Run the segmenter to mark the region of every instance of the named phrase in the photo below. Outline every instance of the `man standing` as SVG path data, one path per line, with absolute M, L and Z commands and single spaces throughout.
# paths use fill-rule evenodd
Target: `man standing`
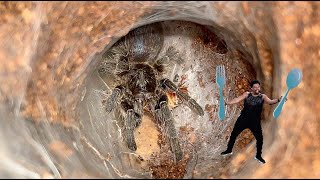
M 262 157 L 262 150 L 263 138 L 261 124 L 261 116 L 263 104 L 264 103 L 271 105 L 278 103 L 281 100 L 282 96 L 278 99 L 272 99 L 272 100 L 265 95 L 260 93 L 260 82 L 257 80 L 250 82 L 251 92 L 246 92 L 240 96 L 230 101 L 224 102 L 228 105 L 238 103 L 244 100 L 244 107 L 241 112 L 241 114 L 237 120 L 234 127 L 229 140 L 227 150 L 220 154 L 223 155 L 232 154 L 232 149 L 234 145 L 235 141 L 237 137 L 244 129 L 249 128 L 253 134 L 256 139 L 256 145 L 257 151 L 255 159 L 262 163 L 265 163 L 265 161 Z

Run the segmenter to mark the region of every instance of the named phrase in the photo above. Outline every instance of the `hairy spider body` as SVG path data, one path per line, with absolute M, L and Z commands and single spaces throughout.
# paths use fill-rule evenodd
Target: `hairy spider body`
M 143 98 L 144 96 L 148 97 L 155 93 L 156 88 L 157 86 L 157 82 L 155 70 L 150 66 L 146 64 L 137 64 L 131 67 L 133 68 L 129 71 L 128 76 L 128 87 L 129 89 L 132 93 L 132 95 L 138 98 L 140 97 Z
M 168 79 L 162 77 L 166 65 L 172 62 L 181 62 L 181 58 L 179 54 L 173 47 L 169 47 L 164 57 L 157 58 L 163 44 L 162 24 L 158 23 L 154 26 L 144 26 L 134 30 L 115 44 L 112 48 L 103 55 L 104 60 L 100 65 L 98 70 L 101 75 L 108 73 L 114 75 L 117 80 L 117 85 L 112 91 L 105 104 L 107 112 L 114 111 L 117 119 L 121 128 L 124 139 L 127 144 L 128 148 L 134 151 L 137 149 L 134 137 L 134 129 L 141 123 L 144 107 L 148 108 L 153 114 L 157 123 L 163 127 L 164 133 L 168 138 L 174 157 L 175 162 L 181 161 L 183 154 L 181 149 L 174 124 L 174 120 L 171 112 L 168 107 L 168 99 L 166 93 L 168 90 L 173 91 L 193 110 L 198 114 L 202 116 L 204 114 L 203 110 L 198 103 L 187 94 L 179 90 L 177 86 Z

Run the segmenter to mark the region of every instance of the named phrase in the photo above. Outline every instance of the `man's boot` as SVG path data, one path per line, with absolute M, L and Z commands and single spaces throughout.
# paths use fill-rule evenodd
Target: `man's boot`
M 221 153 L 221 155 L 225 156 L 230 154 L 231 155 L 232 154 L 232 150 L 228 150 L 227 148 L 227 150 Z
M 265 162 L 265 161 L 262 157 L 261 155 L 256 155 L 255 158 L 257 160 L 261 163 L 264 164 Z

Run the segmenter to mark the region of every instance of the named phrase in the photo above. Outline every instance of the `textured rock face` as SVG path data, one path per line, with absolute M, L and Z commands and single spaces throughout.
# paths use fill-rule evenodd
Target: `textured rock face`
M 286 87 L 286 75 L 292 68 L 300 68 L 303 73 L 303 79 L 300 85 L 291 91 L 280 118 L 275 121 L 272 117 L 273 107 L 266 107 L 264 113 L 264 127 L 265 137 L 263 153 L 267 163 L 262 166 L 251 160 L 255 151 L 255 144 L 250 144 L 245 151 L 239 153 L 219 168 L 193 172 L 193 177 L 208 178 L 212 177 L 259 178 L 314 178 L 320 176 L 320 125 L 318 113 L 320 109 L 318 92 L 320 88 L 318 81 L 320 73 L 320 18 L 319 13 L 320 3 L 316 2 L 203 2 L 199 3 L 175 2 L 48 2 L 42 3 L 0 2 L 0 96 L 2 125 L 13 123 L 10 119 L 31 119 L 39 124 L 46 119 L 52 126 L 56 124 L 81 130 L 78 115 L 75 110 L 83 94 L 82 84 L 86 82 L 90 73 L 96 66 L 98 57 L 117 40 L 135 27 L 156 21 L 174 19 L 180 19 L 213 26 L 226 41 L 228 45 L 244 52 L 256 74 L 263 84 L 264 92 L 270 97 L 277 97 L 284 94 Z M 101 169 L 91 169 L 84 165 L 75 166 L 73 162 L 86 163 L 72 159 L 76 154 L 71 152 L 75 150 L 71 140 L 64 143 L 57 141 L 49 142 L 48 148 L 57 154 L 61 151 L 68 151 L 62 156 L 60 173 L 65 177 L 89 176 L 98 177 L 112 177 L 117 175 L 125 177 L 126 172 L 113 170 L 118 173 L 103 173 Z M 15 146 L 9 144 L 3 137 L 0 142 L 4 144 L 0 152 L 0 160 L 9 157 L 10 151 L 21 153 Z M 60 174 L 52 168 L 49 174 L 45 164 L 38 163 L 43 166 L 37 173 L 46 178 L 51 174 L 56 177 Z M 113 157 L 95 152 L 104 163 Z M 14 131 L 9 132 L 11 127 L 6 130 L 1 133 L 14 137 Z M 81 138 L 81 141 L 91 148 L 90 140 Z M 62 169 L 72 164 L 73 169 Z M 29 177 L 37 177 L 36 174 L 28 173 Z M 31 172 L 35 167 L 26 165 Z M 9 167 L 9 163 L 1 168 L 5 170 Z M 38 126 L 38 131 L 44 126 Z M 18 126 L 24 128 L 28 126 Z

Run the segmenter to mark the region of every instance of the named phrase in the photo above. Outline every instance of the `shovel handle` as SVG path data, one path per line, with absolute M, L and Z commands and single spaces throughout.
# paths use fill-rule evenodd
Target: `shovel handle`
M 273 113 L 273 117 L 276 118 L 278 118 L 281 112 L 285 101 L 288 94 L 290 90 L 291 89 L 287 89 L 287 90 L 284 96 L 281 100 L 277 107 L 275 109 Z

